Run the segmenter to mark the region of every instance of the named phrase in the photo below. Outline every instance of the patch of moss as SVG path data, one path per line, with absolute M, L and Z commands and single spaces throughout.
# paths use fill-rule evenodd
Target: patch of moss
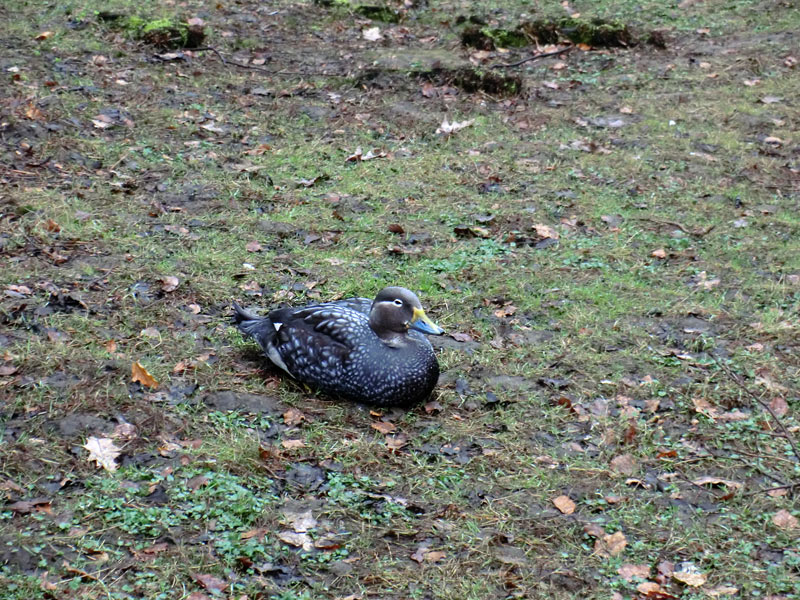
M 602 19 L 593 19 L 589 21 L 581 19 L 566 18 L 559 20 L 558 29 L 561 34 L 574 43 L 581 43 L 596 47 L 609 47 L 630 46 L 635 44 L 635 40 L 628 27 L 624 23 L 617 21 L 606 21 Z
M 434 82 L 438 85 L 451 85 L 459 88 L 469 93 L 482 92 L 495 96 L 511 96 L 519 94 L 523 88 L 522 79 L 517 76 L 503 74 L 466 67 L 454 69 L 438 68 L 427 71 L 417 72 L 413 74 L 423 79 Z
M 625 23 L 617 21 L 608 21 L 601 19 L 584 19 L 564 18 L 556 21 L 540 20 L 525 22 L 517 29 L 506 29 L 471 26 L 464 29 L 461 35 L 461 45 L 486 50 L 492 50 L 498 47 L 521 47 L 529 45 L 533 41 L 542 45 L 553 44 L 566 40 L 576 43 L 581 43 L 596 47 L 624 47 L 635 45 L 636 40 Z
M 206 36 L 203 27 L 191 26 L 186 23 L 169 18 L 162 18 L 149 21 L 137 15 L 133 15 L 123 19 L 114 19 L 118 26 L 130 32 L 133 37 L 146 43 L 161 48 L 195 48 L 201 46 Z
M 497 47 L 507 48 L 512 47 L 523 47 L 529 45 L 530 40 L 525 31 L 520 29 L 514 30 L 498 28 L 476 27 L 467 27 L 462 32 L 461 39 L 462 45 L 485 50 L 491 50 Z
M 354 12 L 372 20 L 388 23 L 398 23 L 401 19 L 401 15 L 397 12 L 389 7 L 385 6 L 367 5 L 362 5 L 354 8 Z

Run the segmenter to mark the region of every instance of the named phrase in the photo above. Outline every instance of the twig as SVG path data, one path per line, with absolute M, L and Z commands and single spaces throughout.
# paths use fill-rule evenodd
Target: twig
M 638 217 L 638 220 L 650 222 L 661 225 L 668 225 L 676 228 L 683 232 L 693 236 L 701 237 L 706 235 L 712 231 L 715 227 L 715 225 L 711 225 L 705 228 L 701 228 L 692 230 L 677 222 L 646 217 Z
M 784 437 L 789 444 L 796 458 L 800 461 L 800 453 L 792 437 L 780 418 L 777 415 L 771 407 L 760 398 L 741 381 L 738 375 L 733 372 L 730 368 L 720 362 L 713 354 L 712 358 L 719 368 L 741 389 L 761 406 L 765 410 L 769 413 L 783 434 Z
M 567 46 L 567 47 L 554 51 L 534 55 L 513 63 L 496 63 L 489 66 L 490 69 L 501 68 L 509 68 L 516 67 L 529 62 L 548 57 L 556 56 L 567 53 L 572 50 L 575 46 Z
M 775 490 L 788 489 L 792 489 L 800 486 L 800 482 L 796 483 L 788 484 L 762 489 L 753 491 L 741 494 L 744 497 L 752 496 L 764 493 L 768 493 Z
M 297 72 L 280 70 L 276 71 L 257 65 L 246 64 L 233 61 L 226 60 L 219 50 L 214 47 L 209 46 L 197 48 L 187 49 L 194 52 L 205 51 L 213 51 L 224 65 L 232 65 L 240 68 L 259 71 L 272 75 L 307 76 L 334 77 L 349 77 L 345 74 L 310 72 Z

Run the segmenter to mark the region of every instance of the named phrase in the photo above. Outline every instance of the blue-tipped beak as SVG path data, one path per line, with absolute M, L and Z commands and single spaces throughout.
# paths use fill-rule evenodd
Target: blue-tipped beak
M 444 333 L 444 330 L 429 319 L 421 308 L 415 308 L 411 322 L 409 323 L 409 327 L 426 334 L 435 335 L 440 335 Z

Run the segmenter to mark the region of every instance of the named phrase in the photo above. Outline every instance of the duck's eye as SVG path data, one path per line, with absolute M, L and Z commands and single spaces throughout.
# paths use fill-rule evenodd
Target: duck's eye
M 394 301 L 393 299 L 393 304 L 398 307 L 402 307 L 403 305 L 403 301 L 400 299 L 395 299 Z

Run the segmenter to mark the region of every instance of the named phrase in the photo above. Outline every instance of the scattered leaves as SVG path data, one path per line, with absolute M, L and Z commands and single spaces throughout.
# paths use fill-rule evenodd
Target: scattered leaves
M 175 276 L 166 276 L 162 278 L 162 284 L 161 288 L 165 293 L 169 293 L 174 291 L 178 288 L 179 284 L 179 279 Z
M 445 117 L 435 133 L 447 136 L 451 135 L 465 128 L 470 126 L 474 123 L 474 119 L 465 120 L 460 122 L 456 121 L 452 122 L 453 123 L 448 122 L 447 117 Z
M 144 386 L 155 390 L 159 384 L 147 370 L 137 361 L 132 364 L 131 372 L 132 371 L 131 378 L 132 382 L 137 382 Z
M 577 506 L 575 502 L 566 495 L 562 495 L 557 497 L 552 500 L 553 503 L 559 511 L 563 514 L 569 515 L 573 513 Z
M 611 469 L 618 474 L 629 476 L 636 470 L 637 466 L 636 462 L 632 455 L 626 453 L 613 458 L 610 462 Z
M 627 545 L 627 537 L 620 531 L 613 534 L 607 534 L 596 540 L 594 550 L 597 555 L 606 557 L 615 556 L 621 553 Z
M 646 564 L 634 565 L 636 564 L 625 563 L 617 569 L 618 574 L 626 581 L 630 581 L 635 577 L 643 579 L 647 579 L 650 574 L 650 567 Z
M 385 421 L 380 421 L 376 422 L 372 422 L 371 425 L 372 428 L 385 435 L 392 433 L 396 430 L 396 425 L 392 423 Z
M 98 438 L 93 436 L 88 438 L 87 442 L 82 446 L 89 451 L 89 455 L 88 460 L 96 462 L 98 466 L 110 472 L 116 471 L 118 467 L 116 460 L 121 451 L 110 438 Z
M 785 509 L 781 509 L 773 515 L 772 520 L 773 524 L 782 529 L 794 529 L 798 528 L 798 519 Z
M 214 592 L 223 592 L 228 587 L 228 583 L 221 579 L 208 574 L 192 574 L 192 576 L 204 589 Z
M 682 562 L 675 565 L 675 570 L 672 576 L 674 579 L 692 587 L 700 587 L 707 581 L 707 575 L 701 571 L 693 562 Z

